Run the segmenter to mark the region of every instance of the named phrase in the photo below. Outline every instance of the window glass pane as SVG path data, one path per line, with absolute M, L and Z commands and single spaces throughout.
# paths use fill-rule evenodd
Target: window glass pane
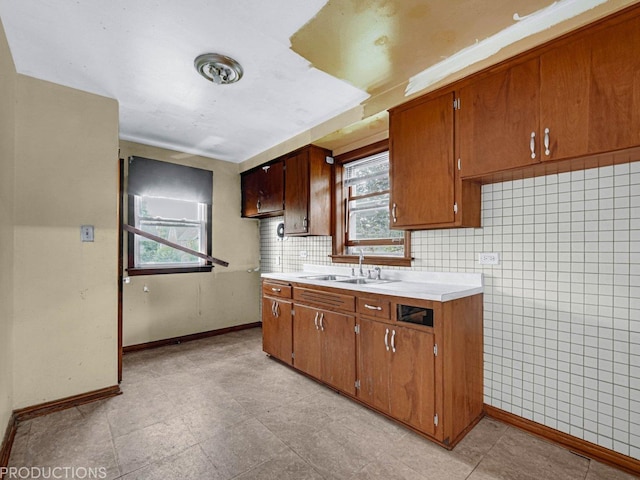
M 193 202 L 151 197 L 135 197 L 136 215 L 135 222 L 138 229 L 198 252 L 204 252 L 206 248 L 205 216 L 206 210 L 206 205 Z M 203 259 L 171 247 L 137 235 L 135 241 L 135 267 L 197 266 L 206 264 Z
M 139 262 L 141 265 L 192 264 L 197 265 L 201 263 L 200 258 L 148 239 L 141 237 L 138 242 Z M 141 222 L 139 229 L 193 250 L 200 251 L 200 225 L 179 225 L 157 224 L 146 222 Z
M 360 160 L 345 165 L 345 185 L 352 188 L 352 196 L 358 196 L 383 191 L 389 190 L 389 167 L 388 152 L 384 152 L 379 154 Z
M 384 151 L 343 165 L 343 184 L 348 202 L 348 226 L 345 239 L 347 255 L 358 255 L 360 248 L 364 249 L 365 254 L 380 256 L 396 256 L 403 257 L 405 252 L 404 245 L 400 243 L 406 234 L 402 231 L 389 229 L 390 221 L 389 204 L 390 200 L 389 161 L 388 151 Z M 366 241 L 366 246 L 357 245 L 349 246 L 350 244 Z M 393 241 L 398 243 L 388 244 Z
M 354 200 L 349 203 L 349 240 L 377 239 L 403 238 L 404 234 L 402 231 L 389 230 L 389 193 L 363 199 Z

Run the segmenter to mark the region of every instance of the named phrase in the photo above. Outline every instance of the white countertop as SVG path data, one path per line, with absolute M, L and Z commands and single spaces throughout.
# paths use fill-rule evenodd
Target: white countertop
M 262 278 L 338 288 L 355 291 L 401 296 L 411 298 L 443 302 L 478 294 L 483 292 L 483 273 L 447 272 L 429 272 L 388 270 L 382 269 L 381 278 L 385 280 L 393 280 L 387 283 L 357 284 L 336 281 L 305 278 L 309 276 L 334 274 L 351 277 L 351 267 L 343 267 L 312 265 L 303 265 L 303 271 L 290 273 L 262 273 Z

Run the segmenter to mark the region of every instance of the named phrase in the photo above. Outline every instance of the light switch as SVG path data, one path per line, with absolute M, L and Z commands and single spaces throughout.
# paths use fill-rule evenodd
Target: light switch
M 82 225 L 81 228 L 81 241 L 84 242 L 94 242 L 94 226 L 92 225 Z

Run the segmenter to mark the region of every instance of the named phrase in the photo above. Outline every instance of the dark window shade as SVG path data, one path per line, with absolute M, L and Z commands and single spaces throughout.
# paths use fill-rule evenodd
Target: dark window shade
M 141 157 L 131 156 L 129 160 L 128 179 L 128 195 L 169 198 L 202 203 L 212 205 L 213 172 L 207 170 L 154 160 Z

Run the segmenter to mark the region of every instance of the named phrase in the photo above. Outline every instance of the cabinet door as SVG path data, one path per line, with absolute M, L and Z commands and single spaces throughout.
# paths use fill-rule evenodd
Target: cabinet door
M 283 170 L 284 162 L 278 161 L 251 171 L 242 175 L 242 201 L 243 209 L 242 214 L 246 217 L 268 215 L 283 211 L 284 195 L 284 174 Z
M 252 217 L 258 215 L 259 193 L 260 189 L 260 173 L 256 170 L 255 170 L 241 174 L 242 207 L 242 217 Z
M 392 111 L 390 122 L 391 228 L 454 222 L 454 153 L 453 94 L 448 94 L 404 110 Z
M 573 157 L 586 154 L 588 150 L 589 138 L 589 103 L 591 53 L 589 42 L 583 39 L 568 44 L 545 53 L 540 57 L 540 99 L 541 111 L 540 132 L 542 136 L 541 152 L 543 160 L 552 160 Z M 548 150 L 545 142 L 548 138 Z
M 428 434 L 435 435 L 434 419 L 435 411 L 435 362 L 433 350 L 434 346 L 433 334 L 409 328 L 393 326 L 390 342 L 392 347 L 390 383 L 390 411 L 392 416 Z
M 308 155 L 308 150 L 303 150 L 297 154 L 289 157 L 285 160 L 285 207 L 284 216 L 285 234 L 296 234 L 307 233 L 308 229 L 309 183 L 310 179 Z
M 356 376 L 356 358 L 355 317 L 346 315 L 323 311 L 320 319 L 322 343 L 322 374 L 321 379 L 333 387 L 352 395 L 356 394 L 355 386 Z
M 389 373 L 390 351 L 387 347 L 390 333 L 390 325 L 361 318 L 359 319 L 360 331 L 358 336 L 359 354 L 358 362 L 360 385 L 358 396 L 361 400 L 384 412 L 388 412 L 390 407 L 389 392 Z
M 539 116 L 539 59 L 533 59 L 529 61 L 480 79 L 460 89 L 459 94 L 460 101 L 458 137 L 460 146 L 461 172 L 462 178 L 478 176 L 534 164 L 540 161 Z M 532 158 L 531 145 L 532 133 L 534 137 L 535 158 Z
M 640 43 L 640 16 L 622 23 L 596 32 L 589 37 L 591 50 L 591 83 L 589 95 L 590 106 L 588 119 L 589 125 L 589 153 L 600 153 L 640 145 L 640 55 L 637 50 Z
M 292 328 L 291 303 L 282 301 L 278 299 L 263 297 L 262 304 L 262 320 L 263 350 L 267 353 L 289 364 L 292 364 Z
M 284 162 L 280 161 L 260 168 L 261 175 L 260 182 L 260 186 L 258 202 L 259 213 L 264 214 L 282 211 L 284 202 Z
M 295 304 L 295 312 L 293 319 L 293 346 L 294 356 L 293 363 L 296 368 L 316 378 L 320 379 L 322 374 L 321 361 L 322 346 L 321 345 L 321 333 L 319 325 L 319 319 L 320 311 L 315 309 Z

